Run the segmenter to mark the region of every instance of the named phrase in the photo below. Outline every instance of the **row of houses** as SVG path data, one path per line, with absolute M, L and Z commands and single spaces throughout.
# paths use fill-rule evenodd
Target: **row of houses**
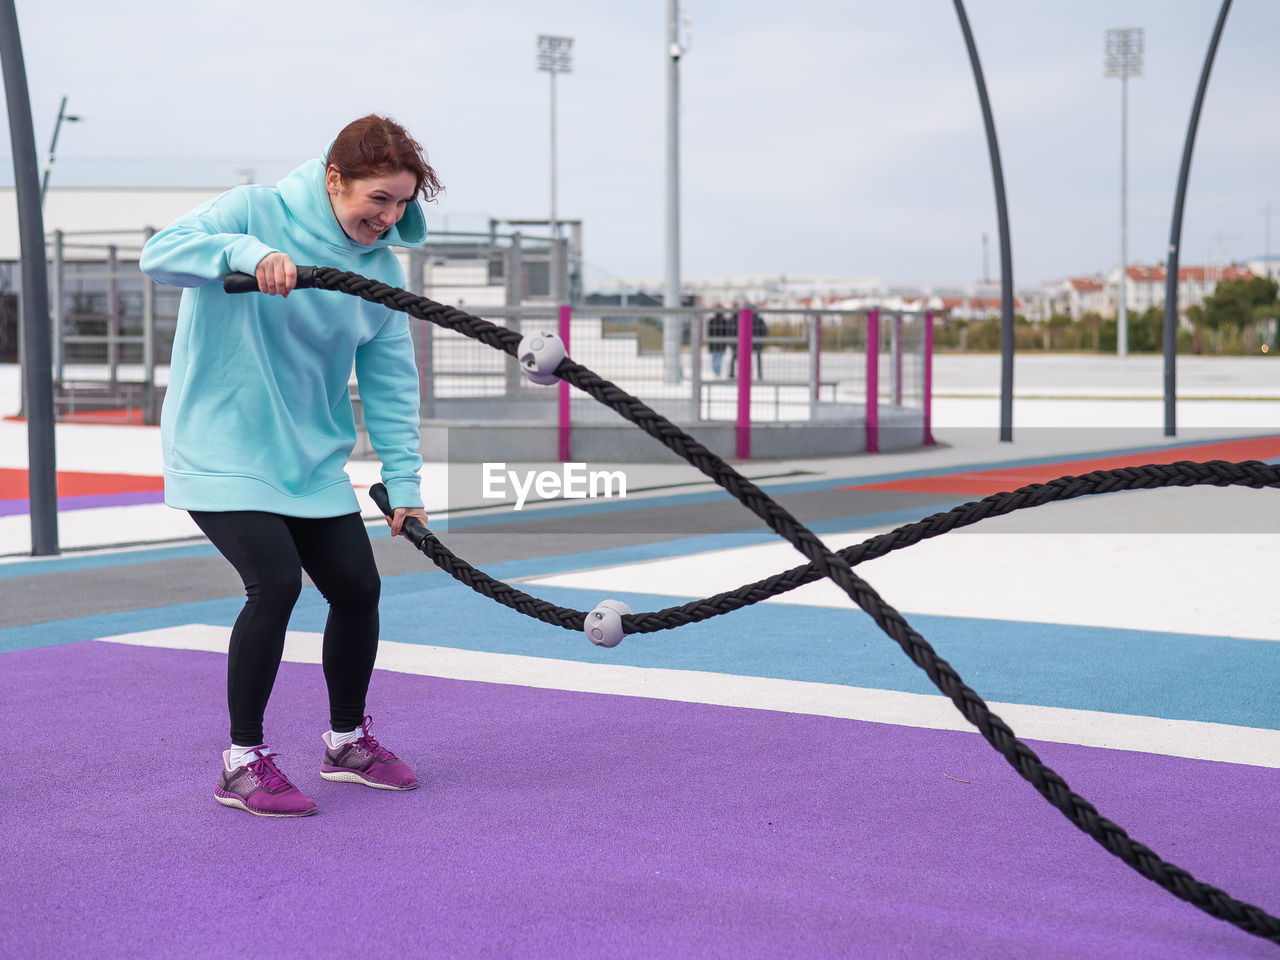
M 1044 308 L 1051 314 L 1065 314 L 1077 319 L 1089 311 L 1104 316 L 1116 316 L 1121 299 L 1120 267 L 1107 274 L 1071 277 L 1046 287 L 1044 295 Z M 1280 259 L 1263 259 L 1242 264 L 1204 266 L 1200 265 L 1179 266 L 1177 277 L 1177 300 L 1180 314 L 1184 315 L 1190 306 L 1203 304 L 1221 282 L 1280 275 Z M 1130 264 L 1125 272 L 1124 301 L 1128 314 L 1139 314 L 1152 307 L 1162 307 L 1166 300 L 1168 271 L 1165 265 Z

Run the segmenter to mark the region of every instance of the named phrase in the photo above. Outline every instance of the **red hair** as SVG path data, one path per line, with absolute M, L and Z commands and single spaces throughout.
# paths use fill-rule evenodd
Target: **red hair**
M 334 166 L 344 181 L 387 175 L 403 170 L 413 174 L 416 182 L 415 195 L 421 193 L 424 200 L 430 201 L 443 189 L 433 169 L 426 161 L 421 144 L 412 137 L 403 126 L 388 117 L 371 114 L 350 123 L 339 133 L 328 152 L 325 163 Z

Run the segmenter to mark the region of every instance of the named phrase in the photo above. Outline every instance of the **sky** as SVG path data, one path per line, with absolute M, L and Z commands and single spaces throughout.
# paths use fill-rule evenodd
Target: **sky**
M 466 3 L 407 0 L 225 2 L 16 0 L 41 165 L 64 94 L 79 122 L 62 125 L 52 185 L 231 187 L 245 174 L 269 184 L 323 149 L 346 122 L 371 111 L 393 115 L 420 140 L 447 190 L 426 209 L 431 230 L 487 230 L 489 218 L 545 218 L 550 211 L 550 76 L 535 69 L 539 33 L 573 36 L 573 72 L 556 78 L 558 216 L 583 219 L 587 286 L 664 274 L 666 226 L 667 0 L 472 0 Z M 1000 273 L 992 173 L 976 87 L 952 0 L 683 0 L 685 54 L 680 61 L 681 272 L 686 276 L 736 274 L 870 276 L 892 284 L 971 284 Z M 1220 0 L 965 0 L 993 110 L 1008 199 L 1014 281 L 1020 288 L 1112 269 L 1121 261 L 1121 80 L 1104 77 L 1104 37 L 1110 27 L 1142 27 L 1145 69 L 1128 86 L 1128 261 L 1164 261 L 1184 136 Z M 1280 2 L 1235 0 L 1227 20 L 1199 124 L 1182 235 L 1181 263 L 1228 263 L 1280 252 Z M 11 151 L 1 146 L 0 182 L 13 183 Z

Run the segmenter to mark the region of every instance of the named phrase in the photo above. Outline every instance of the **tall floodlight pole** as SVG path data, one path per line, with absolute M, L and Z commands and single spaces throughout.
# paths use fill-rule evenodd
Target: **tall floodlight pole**
M 70 123 L 79 122 L 81 117 L 65 113 L 68 97 L 62 96 L 58 116 L 55 124 L 42 181 L 40 197 L 42 206 L 46 196 L 51 172 L 55 159 L 57 144 L 61 127 L 64 121 Z
M 550 212 L 549 227 L 553 245 L 559 236 L 559 226 L 557 218 L 557 162 L 556 139 L 556 74 L 571 72 L 571 49 L 573 41 L 571 37 L 539 35 L 537 43 L 537 70 L 549 72 L 550 80 Z
M 666 236 L 666 263 L 664 305 L 668 308 L 681 307 L 680 236 L 679 209 L 679 61 L 686 49 L 679 43 L 679 0 L 668 0 L 667 35 L 667 93 Z M 663 324 L 664 381 L 677 384 L 681 379 L 681 355 L 682 325 L 679 316 L 665 316 Z
M 14 169 L 20 243 L 25 386 L 24 406 L 27 416 L 28 444 L 28 483 L 32 554 L 37 556 L 59 554 L 57 519 L 56 470 L 52 377 L 52 351 L 43 219 L 40 203 L 40 185 L 25 65 L 13 0 L 0 0 L 0 69 L 3 75 Z
M 1121 258 L 1117 323 L 1117 355 L 1122 358 L 1127 357 L 1128 348 L 1127 299 L 1127 81 L 1130 76 L 1140 76 L 1142 68 L 1143 42 L 1143 28 L 1114 28 L 1107 30 L 1105 50 L 1105 76 L 1121 78 L 1122 100 L 1121 123 L 1121 194 L 1120 227 Z

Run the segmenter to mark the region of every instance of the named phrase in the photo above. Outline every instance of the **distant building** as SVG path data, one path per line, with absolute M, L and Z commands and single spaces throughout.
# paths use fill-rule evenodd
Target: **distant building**
M 955 319 L 976 320 L 1001 317 L 1003 306 L 1002 296 L 962 296 L 950 295 L 939 297 L 939 305 L 948 317 Z M 1030 302 L 1019 296 L 1015 295 L 1013 302 L 1014 313 L 1027 316 L 1026 310 Z
M 1078 321 L 1086 313 L 1095 312 L 1101 314 L 1106 313 L 1111 305 L 1108 300 L 1105 282 L 1101 277 L 1089 276 L 1075 276 L 1046 286 L 1045 293 L 1048 315 L 1067 315 Z
M 1263 257 L 1247 261 L 1245 265 L 1256 276 L 1269 278 L 1280 283 L 1280 256 L 1268 255 Z
M 1094 312 L 1110 318 L 1118 315 L 1120 270 L 1117 266 L 1107 275 L 1073 277 L 1044 286 L 1044 294 L 1050 313 L 1066 314 L 1077 320 L 1085 313 Z M 1257 274 L 1248 265 L 1209 266 L 1191 265 L 1178 267 L 1178 312 L 1183 318 L 1191 305 L 1202 305 L 1223 280 L 1249 279 Z M 1164 265 L 1129 264 L 1126 273 L 1125 300 L 1128 314 L 1140 314 L 1152 307 L 1162 307 L 1166 298 L 1167 271 Z M 1280 274 L 1280 262 L 1275 267 Z
M 97 188 L 55 187 L 48 191 L 43 210 L 43 218 L 46 235 L 58 230 L 75 235 L 97 235 L 94 239 L 101 243 L 109 242 L 110 233 L 139 235 L 146 226 L 158 229 L 166 226 L 179 216 L 218 196 L 228 188 L 210 187 L 175 188 Z M 20 250 L 16 199 L 14 187 L 0 187 L 0 262 L 17 262 Z
M 771 274 L 739 274 L 735 275 L 696 275 L 681 277 L 681 288 L 684 298 L 692 297 L 695 304 L 704 306 L 749 304 L 774 307 L 797 307 L 803 302 L 827 302 L 887 293 L 885 285 L 878 278 L 863 276 L 831 276 Z M 644 291 L 663 300 L 664 279 L 646 277 L 625 281 L 625 290 Z M 612 293 L 620 291 L 601 287 L 599 292 Z
M 624 291 L 617 293 L 591 293 L 584 295 L 582 303 L 587 306 L 627 306 L 650 307 L 662 307 L 664 297 L 641 292 L 630 292 Z M 686 301 L 691 301 L 691 297 L 685 296 Z M 693 306 L 692 301 L 686 305 Z

